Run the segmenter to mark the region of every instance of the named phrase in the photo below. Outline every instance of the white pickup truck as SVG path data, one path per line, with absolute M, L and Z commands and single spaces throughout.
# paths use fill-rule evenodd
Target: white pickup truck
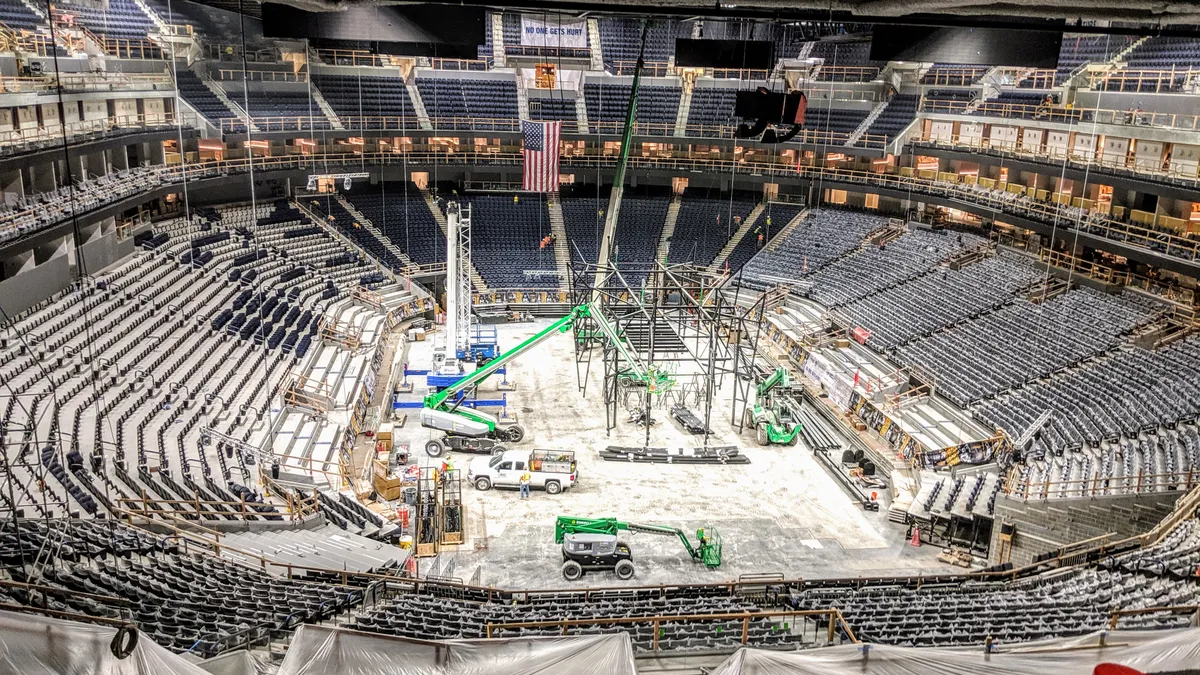
M 519 488 L 521 475 L 527 472 L 531 475 L 531 489 L 545 489 L 548 494 L 557 494 L 575 485 L 578 477 L 574 453 L 570 451 L 530 450 L 508 450 L 494 456 L 474 458 L 468 466 L 467 479 L 477 490 L 488 490 L 494 487 Z

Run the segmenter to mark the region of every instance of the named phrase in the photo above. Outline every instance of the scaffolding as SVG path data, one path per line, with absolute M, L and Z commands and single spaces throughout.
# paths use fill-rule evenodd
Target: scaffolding
M 676 388 L 665 392 L 653 392 L 629 378 L 618 346 L 604 336 L 593 317 L 585 317 L 573 326 L 578 386 L 585 396 L 593 359 L 599 358 L 603 374 L 602 395 L 606 411 L 606 430 L 610 435 L 625 407 L 631 420 L 645 426 L 645 443 L 649 447 L 651 414 L 656 407 L 692 403 L 700 409 L 705 428 L 703 446 L 710 445 L 713 398 L 727 377 L 732 375 L 735 411 L 730 422 L 740 430 L 743 409 L 753 401 L 755 383 L 770 366 L 758 353 L 758 337 L 765 312 L 766 297 L 745 295 L 739 288 L 727 286 L 725 278 L 690 264 L 670 265 L 660 261 L 648 263 L 595 264 L 578 261 L 572 266 L 570 294 L 575 305 L 594 301 L 622 341 L 621 348 L 635 353 L 646 368 L 668 371 L 677 382 Z

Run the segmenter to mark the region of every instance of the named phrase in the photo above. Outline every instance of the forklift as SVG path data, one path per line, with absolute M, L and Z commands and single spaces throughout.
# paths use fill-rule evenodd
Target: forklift
M 774 390 L 779 387 L 786 388 L 791 384 L 787 368 L 779 367 L 766 379 L 757 385 L 755 399 L 752 406 L 748 404 L 744 411 L 743 424 L 754 429 L 757 443 L 763 447 L 770 444 L 795 446 L 802 427 L 795 418 L 791 409 L 773 394 Z
M 562 560 L 561 573 L 566 581 L 577 581 L 588 571 L 611 571 L 622 581 L 631 580 L 635 574 L 632 552 L 627 543 L 618 540 L 617 533 L 623 531 L 678 537 L 694 562 L 701 562 L 709 569 L 715 569 L 721 565 L 722 538 L 715 528 L 701 528 L 696 531 L 698 542 L 695 546 L 681 529 L 667 526 L 630 523 L 612 518 L 586 518 L 558 516 L 555 528 L 555 542 L 562 545 Z

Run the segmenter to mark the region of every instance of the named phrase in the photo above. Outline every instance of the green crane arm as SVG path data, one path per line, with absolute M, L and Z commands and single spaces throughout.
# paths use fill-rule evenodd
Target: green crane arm
M 592 317 L 606 339 L 613 345 L 642 381 L 656 385 L 656 390 L 662 391 L 669 388 L 674 382 L 667 373 L 659 372 L 651 373 L 642 363 L 638 355 L 628 348 L 618 332 L 595 303 L 585 303 L 575 307 L 565 316 L 512 349 L 507 351 L 439 392 L 425 396 L 422 407 L 433 409 L 443 409 L 447 401 L 456 398 L 459 393 L 478 385 L 506 364 L 554 335 L 569 331 L 576 321 L 584 317 Z
M 758 396 L 762 397 L 777 386 L 782 386 L 787 387 L 789 383 L 788 372 L 786 368 L 777 368 L 768 378 L 758 385 L 757 390 Z
M 702 559 L 701 553 L 697 551 L 688 538 L 687 534 L 680 529 L 667 526 L 646 524 L 629 523 L 612 518 L 583 518 L 568 516 L 559 516 L 556 521 L 555 532 L 555 542 L 561 545 L 564 535 L 582 533 L 614 535 L 620 530 L 678 537 L 692 558 L 698 560 Z
M 455 397 L 461 392 L 481 383 L 510 361 L 521 355 L 552 336 L 569 331 L 577 319 L 592 314 L 592 307 L 588 303 L 575 307 L 565 316 L 512 349 L 506 352 L 439 392 L 426 396 L 423 401 L 424 408 L 441 409 L 447 401 Z

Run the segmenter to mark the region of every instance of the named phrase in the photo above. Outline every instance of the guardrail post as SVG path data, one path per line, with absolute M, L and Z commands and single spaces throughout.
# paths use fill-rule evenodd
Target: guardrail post
M 830 609 L 828 612 L 828 643 L 832 644 L 834 636 L 835 623 L 835 619 L 834 610 Z

